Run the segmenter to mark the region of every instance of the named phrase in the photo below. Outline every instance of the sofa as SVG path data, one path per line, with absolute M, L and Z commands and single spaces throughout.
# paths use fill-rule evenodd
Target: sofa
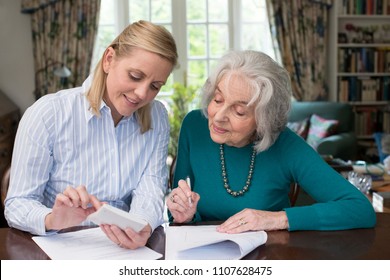
M 294 101 L 289 115 L 288 126 L 302 137 L 322 155 L 328 155 L 345 160 L 355 160 L 357 156 L 357 139 L 354 130 L 354 113 L 352 107 L 346 103 L 340 103 L 328 101 L 324 101 L 302 102 Z

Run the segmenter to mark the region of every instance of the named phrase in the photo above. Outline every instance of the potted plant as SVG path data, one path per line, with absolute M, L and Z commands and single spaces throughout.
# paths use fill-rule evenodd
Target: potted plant
M 176 156 L 178 144 L 178 140 L 182 121 L 187 113 L 197 105 L 193 104 L 196 94 L 197 88 L 191 86 L 187 86 L 180 83 L 173 83 L 173 92 L 171 96 L 170 102 L 170 106 L 169 119 L 171 129 L 170 132 L 170 140 L 168 150 L 168 154 L 172 157 Z

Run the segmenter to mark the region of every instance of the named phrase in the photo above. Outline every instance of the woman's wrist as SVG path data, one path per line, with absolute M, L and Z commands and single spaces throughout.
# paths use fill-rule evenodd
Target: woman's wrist
M 179 221 L 175 218 L 173 216 L 173 218 L 172 222 L 175 223 L 194 223 L 196 219 L 196 214 L 193 215 L 193 216 L 187 219 Z
M 51 219 L 52 213 L 50 213 L 46 215 L 45 218 L 45 222 L 44 220 L 45 226 L 45 230 L 48 231 L 52 230 Z
M 278 229 L 282 230 L 290 228 L 289 227 L 288 218 L 286 212 L 284 211 L 280 211 L 279 213 L 278 211 L 279 217 L 278 221 L 279 221 Z

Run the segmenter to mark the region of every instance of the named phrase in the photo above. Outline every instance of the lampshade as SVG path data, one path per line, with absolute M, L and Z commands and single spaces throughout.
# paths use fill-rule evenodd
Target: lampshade
M 66 78 L 70 76 L 71 75 L 71 71 L 64 65 L 61 66 L 61 67 L 54 70 L 54 75 L 55 75 L 61 78 Z

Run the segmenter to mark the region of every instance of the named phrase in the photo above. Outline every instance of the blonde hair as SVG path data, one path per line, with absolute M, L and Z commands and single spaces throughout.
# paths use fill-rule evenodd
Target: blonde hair
M 92 82 L 90 88 L 86 94 L 92 110 L 93 114 L 100 116 L 100 107 L 106 88 L 106 74 L 103 68 L 103 58 L 108 48 L 112 47 L 115 51 L 115 55 L 119 58 L 129 56 L 134 48 L 140 48 L 147 51 L 155 53 L 171 62 L 173 67 L 177 65 L 178 54 L 175 41 L 170 32 L 165 28 L 146 21 L 141 20 L 128 25 L 107 48 L 95 68 Z M 151 123 L 150 104 L 147 105 L 137 110 L 136 113 L 137 119 L 141 129 L 141 134 L 151 129 Z

